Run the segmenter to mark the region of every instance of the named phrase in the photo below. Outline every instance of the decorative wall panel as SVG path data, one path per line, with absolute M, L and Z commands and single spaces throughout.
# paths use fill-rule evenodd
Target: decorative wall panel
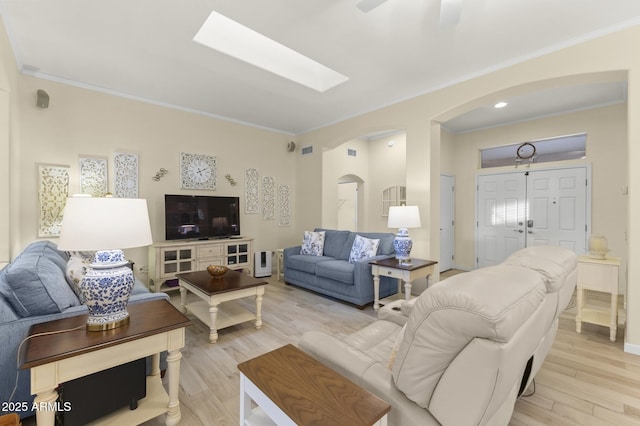
M 258 213 L 259 205 L 259 174 L 257 169 L 253 168 L 245 169 L 245 213 L 250 214 L 254 214 Z
M 290 216 L 290 210 L 291 196 L 290 189 L 289 185 L 278 185 L 278 195 L 279 217 L 279 226 L 289 226 L 291 217 Z
M 63 213 L 64 208 L 69 191 L 69 183 L 70 167 L 54 165 L 38 164 L 38 187 L 39 213 L 38 236 L 44 237 L 59 236 Z
M 122 198 L 138 198 L 138 154 L 122 153 L 114 153 L 114 196 Z
M 107 159 L 100 157 L 80 157 L 79 161 L 80 169 L 80 185 L 81 193 L 91 195 L 94 197 L 104 197 L 108 190 L 108 182 L 107 178 L 108 168 Z
M 262 214 L 263 220 L 275 220 L 275 181 L 273 177 L 263 177 L 262 182 Z

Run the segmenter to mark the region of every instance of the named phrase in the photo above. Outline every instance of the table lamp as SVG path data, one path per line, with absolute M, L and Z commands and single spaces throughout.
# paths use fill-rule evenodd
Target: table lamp
M 146 246 L 152 244 L 152 238 L 146 200 L 142 199 L 73 197 L 67 199 L 64 211 L 58 249 L 66 251 L 96 251 L 95 257 L 80 284 L 80 289 L 85 299 L 89 312 L 87 331 L 102 331 L 122 326 L 129 322 L 129 314 L 126 308 L 134 282 L 133 272 L 121 249 Z
M 412 242 L 408 232 L 408 228 L 416 228 L 421 226 L 420 216 L 418 206 L 392 206 L 389 208 L 388 223 L 388 228 L 399 228 L 393 244 L 397 258 L 400 264 L 410 265 L 410 254 L 412 247 Z

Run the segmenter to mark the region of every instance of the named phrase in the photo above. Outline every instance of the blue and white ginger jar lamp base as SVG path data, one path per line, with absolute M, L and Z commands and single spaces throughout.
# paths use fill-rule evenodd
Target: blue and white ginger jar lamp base
M 81 282 L 80 288 L 85 299 L 89 312 L 87 331 L 101 331 L 116 328 L 129 323 L 129 314 L 126 308 L 134 282 L 133 272 L 124 256 L 122 250 L 105 250 L 96 252 L 94 260 Z
M 406 228 L 400 228 L 393 242 L 394 249 L 396 254 L 396 258 L 400 264 L 410 264 L 410 254 L 412 247 L 412 241 Z

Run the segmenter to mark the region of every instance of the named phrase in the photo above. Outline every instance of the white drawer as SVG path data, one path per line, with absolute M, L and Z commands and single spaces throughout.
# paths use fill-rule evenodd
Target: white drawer
M 220 245 L 204 246 L 202 246 L 198 247 L 198 258 L 203 258 L 221 256 L 223 255 L 223 246 L 221 243 Z

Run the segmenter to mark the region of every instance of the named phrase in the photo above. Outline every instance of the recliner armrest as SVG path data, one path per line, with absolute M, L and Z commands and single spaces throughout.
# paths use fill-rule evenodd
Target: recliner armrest
M 323 364 L 385 401 L 391 404 L 393 408 L 389 414 L 389 424 L 398 424 L 440 425 L 427 410 L 420 407 L 411 401 L 401 392 L 394 385 L 390 370 L 386 366 L 370 357 L 362 351 L 330 335 L 317 331 L 310 331 L 304 333 L 299 343 L 299 348 L 315 358 Z
M 378 362 L 363 352 L 332 336 L 319 331 L 309 331 L 304 333 L 299 343 L 299 348 L 312 356 L 330 368 L 357 384 L 360 385 L 363 377 L 367 369 Z

